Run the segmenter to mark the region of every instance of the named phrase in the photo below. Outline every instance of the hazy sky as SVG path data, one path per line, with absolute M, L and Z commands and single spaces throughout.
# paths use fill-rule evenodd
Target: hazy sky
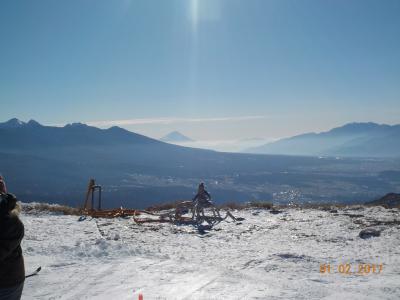
M 304 0 L 97 0 L 34 1 L 0 0 L 0 121 L 15 117 L 25 120 L 33 118 L 44 124 L 61 124 L 79 121 L 108 127 L 114 124 L 158 138 L 171 130 L 178 130 L 195 139 L 206 140 L 228 140 L 257 137 L 274 138 L 310 131 L 320 131 L 351 121 L 372 121 L 391 124 L 400 122 L 400 1 Z

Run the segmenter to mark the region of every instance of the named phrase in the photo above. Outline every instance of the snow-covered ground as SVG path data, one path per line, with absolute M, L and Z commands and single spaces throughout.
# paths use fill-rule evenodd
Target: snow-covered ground
M 339 209 L 338 213 L 311 209 L 285 209 L 281 214 L 273 214 L 266 210 L 254 210 L 233 211 L 234 216 L 246 219 L 239 222 L 227 221 L 221 222 L 208 232 L 201 234 L 193 226 L 183 225 L 179 226 L 166 223 L 138 225 L 131 219 L 88 219 L 78 223 L 78 217 L 46 214 L 22 214 L 26 235 L 23 244 L 27 273 L 39 266 L 43 267 L 40 275 L 27 279 L 23 299 L 138 299 L 138 294 L 142 292 L 144 299 L 400 299 L 400 239 L 399 210 L 375 207 L 356 210 Z M 351 264 L 352 269 L 358 271 L 358 264 L 370 264 L 383 265 L 382 272 L 364 275 L 339 273 L 337 267 L 346 263 Z M 364 239 L 359 238 L 359 232 L 377 220 L 394 223 L 373 226 L 382 231 L 380 236 Z M 331 264 L 331 274 L 320 274 L 320 264 Z

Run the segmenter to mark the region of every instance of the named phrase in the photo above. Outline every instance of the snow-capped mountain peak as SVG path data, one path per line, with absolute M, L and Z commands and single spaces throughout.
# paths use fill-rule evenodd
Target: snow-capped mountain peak
M 168 142 L 192 142 L 193 140 L 188 137 L 177 131 L 173 131 L 168 134 L 160 139 L 161 141 Z
M 16 118 L 13 118 L 3 123 L 0 123 L 0 128 L 16 128 L 24 126 L 26 123 Z

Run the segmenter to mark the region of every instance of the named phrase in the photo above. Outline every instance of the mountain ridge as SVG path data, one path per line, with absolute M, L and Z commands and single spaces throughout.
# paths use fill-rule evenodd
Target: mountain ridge
M 95 145 L 118 144 L 143 144 L 152 143 L 157 144 L 162 142 L 124 129 L 116 126 L 111 127 L 107 129 L 102 129 L 81 123 L 75 123 L 67 124 L 63 127 L 51 126 L 45 126 L 34 120 L 32 120 L 26 123 L 14 118 L 6 122 L 0 124 L 0 132 L 3 139 L 7 141 L 5 146 L 9 148 L 22 147 L 40 147 L 44 145 L 53 146 L 57 146 L 76 145 L 77 143 L 81 145 Z
M 393 125 L 379 124 L 372 122 L 354 122 L 319 133 L 312 132 L 306 133 L 283 139 L 257 147 L 249 148 L 244 151 L 248 153 L 269 154 L 294 155 L 323 156 L 339 156 L 362 157 L 400 157 L 400 124 Z

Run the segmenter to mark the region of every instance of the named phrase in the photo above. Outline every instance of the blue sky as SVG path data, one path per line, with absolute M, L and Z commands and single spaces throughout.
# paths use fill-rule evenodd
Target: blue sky
M 258 0 L 103 0 L 34 1 L 2 0 L 0 4 L 0 121 L 15 117 L 25 120 L 33 118 L 44 124 L 61 124 L 79 121 L 106 127 L 113 124 L 158 138 L 173 129 L 199 140 L 231 140 L 257 137 L 274 138 L 310 131 L 320 131 L 352 121 L 372 121 L 392 124 L 400 122 L 400 1 L 338 0 L 316 1 Z

